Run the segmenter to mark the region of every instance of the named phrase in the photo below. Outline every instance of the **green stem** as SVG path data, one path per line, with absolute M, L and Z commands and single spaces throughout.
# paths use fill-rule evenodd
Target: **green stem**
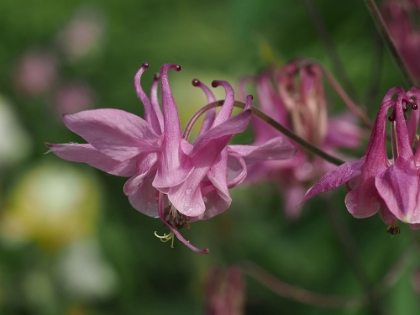
M 338 166 L 345 163 L 340 159 L 335 157 L 327 153 L 315 146 L 306 141 L 288 129 L 256 108 L 252 106 L 252 113 L 270 125 L 290 139 L 294 142 L 299 145 L 306 150 L 316 155 L 333 164 Z M 199 117 L 207 111 L 214 107 L 223 106 L 224 100 L 220 100 L 209 104 L 205 106 L 195 113 L 188 123 L 185 129 L 183 137 L 187 139 L 190 133 L 193 126 Z M 235 101 L 234 106 L 241 108 L 245 108 L 245 104 L 243 102 Z
M 374 0 L 364 0 L 366 5 L 370 12 L 379 32 L 383 38 L 390 51 L 393 56 L 396 63 L 401 72 L 404 79 L 409 86 L 416 86 L 416 80 L 412 76 L 408 69 L 393 40 L 390 34 L 383 18 Z

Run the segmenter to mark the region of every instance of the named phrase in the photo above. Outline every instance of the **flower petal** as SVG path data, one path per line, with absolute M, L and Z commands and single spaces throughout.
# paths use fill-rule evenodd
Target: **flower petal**
M 70 130 L 81 136 L 97 149 L 115 160 L 124 161 L 133 157 L 142 152 L 156 151 L 159 138 L 145 121 L 141 118 L 133 114 L 117 109 L 96 109 L 79 112 L 75 114 L 63 116 L 63 121 Z
M 378 173 L 375 182 L 376 187 L 380 195 L 392 213 L 401 221 L 409 223 L 420 223 L 420 209 L 418 204 L 419 194 L 419 177 L 413 159 L 406 159 L 402 157 L 398 157 L 395 161 L 395 163 L 388 168 Z
M 138 158 L 137 166 L 137 173 L 128 180 L 125 184 L 123 189 L 126 196 L 134 194 L 142 183 L 146 176 L 152 172 L 156 173 L 156 167 L 155 165 L 158 159 L 158 154 L 152 153 L 145 156 L 143 155 Z
M 234 134 L 243 132 L 246 128 L 249 122 L 251 114 L 251 110 L 244 110 L 243 112 L 212 128 L 201 136 L 198 137 L 194 143 L 194 147 L 190 155 L 192 157 L 197 154 L 202 149 L 208 150 L 207 146 L 210 142 L 214 141 L 218 143 L 219 150 L 218 154 L 227 144 L 231 138 Z
M 291 157 L 297 153 L 297 149 L 290 142 L 286 140 L 282 137 L 278 137 L 271 139 L 259 146 L 251 145 L 230 145 L 229 148 L 231 150 L 242 156 L 247 164 L 255 162 L 259 162 L 267 160 L 283 160 Z
M 158 212 L 158 208 L 157 195 L 158 191 L 152 186 L 153 178 L 154 173 L 151 173 L 144 179 L 142 183 L 140 183 L 138 188 L 135 193 L 128 195 L 130 203 L 135 209 L 144 214 L 155 218 L 159 217 Z
M 345 163 L 324 175 L 324 176 L 307 191 L 301 202 L 305 202 L 307 200 L 320 193 L 326 192 L 334 189 L 340 186 L 354 177 L 360 174 L 365 158 L 365 156 L 359 160 Z
M 107 173 L 119 176 L 132 176 L 136 171 L 136 163 L 137 157 L 132 158 L 124 161 L 117 161 L 102 153 L 89 144 L 76 144 L 71 143 L 67 144 L 46 144 L 54 154 L 63 159 L 69 161 L 86 163 Z

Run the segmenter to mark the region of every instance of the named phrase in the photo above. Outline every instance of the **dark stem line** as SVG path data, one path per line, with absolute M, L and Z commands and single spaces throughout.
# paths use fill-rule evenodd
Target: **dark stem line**
M 364 295 L 356 296 L 337 296 L 318 293 L 289 284 L 276 277 L 253 262 L 245 261 L 237 264 L 244 272 L 264 285 L 283 298 L 294 300 L 300 303 L 310 305 L 328 308 L 353 308 L 365 306 L 367 301 Z M 409 266 L 413 259 L 415 251 L 419 248 L 416 246 L 410 246 L 403 251 L 399 256 L 398 260 L 391 267 L 383 277 L 375 286 L 372 291 L 377 296 L 383 296 L 397 283 Z
M 332 62 L 334 68 L 342 81 L 351 95 L 355 96 L 356 94 L 355 90 L 348 76 L 337 52 L 337 50 L 332 40 L 327 28 L 314 0 L 303 0 L 305 8 L 310 16 L 320 38 L 323 43 L 330 58 Z
M 276 129 L 281 133 L 306 150 L 316 155 L 333 164 L 338 166 L 345 163 L 342 160 L 330 155 L 322 150 L 306 141 L 279 123 L 256 108 L 252 106 L 252 113 Z M 190 133 L 193 126 L 199 117 L 207 111 L 212 108 L 218 107 L 223 105 L 224 100 L 221 100 L 208 104 L 195 113 L 188 123 L 186 127 L 183 135 L 184 139 L 187 139 Z M 241 108 L 245 108 L 245 104 L 243 102 L 235 101 L 234 106 Z
M 410 86 L 416 86 L 416 80 L 412 76 L 407 67 L 407 66 L 399 52 L 390 34 L 383 18 L 374 0 L 364 0 L 367 7 L 368 8 L 380 34 L 385 42 L 402 74 L 404 81 Z
M 302 59 L 300 62 L 300 67 L 304 67 L 308 65 L 314 65 L 318 67 L 318 68 L 325 77 L 337 94 L 342 100 L 351 112 L 362 121 L 362 123 L 372 130 L 373 126 L 373 122 L 369 118 L 366 112 L 352 100 L 352 99 L 346 92 L 332 74 L 319 62 L 314 60 L 308 59 Z
M 342 297 L 323 294 L 313 292 L 299 287 L 293 286 L 271 275 L 271 274 L 252 262 L 242 262 L 240 265 L 245 273 L 257 280 L 280 296 L 297 301 L 298 302 L 304 304 L 328 308 L 355 308 L 363 304 L 361 297 Z

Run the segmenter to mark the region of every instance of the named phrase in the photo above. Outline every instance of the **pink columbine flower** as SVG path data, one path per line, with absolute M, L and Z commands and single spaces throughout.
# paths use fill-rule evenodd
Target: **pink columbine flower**
M 14 82 L 17 89 L 29 95 L 36 96 L 49 92 L 53 87 L 58 77 L 57 64 L 57 58 L 52 52 L 46 51 L 31 50 L 22 57 L 17 66 L 14 75 Z
M 244 95 L 244 85 L 250 81 L 255 83 L 260 109 L 266 114 L 294 132 L 300 137 L 330 153 L 336 154 L 336 148 L 355 148 L 359 146 L 361 134 L 361 129 L 355 124 L 355 118 L 349 113 L 342 114 L 328 119 L 327 107 L 322 80 L 322 74 L 316 64 L 309 64 L 303 67 L 299 65 L 299 59 L 279 69 L 271 69 L 254 77 L 244 77 L 240 84 L 240 89 Z M 278 184 L 285 199 L 285 208 L 287 216 L 291 218 L 296 218 L 300 215 L 301 209 L 300 201 L 308 187 L 318 178 L 333 168 L 333 165 L 320 158 L 310 155 L 296 144 L 298 152 L 292 159 L 281 161 L 268 161 L 261 164 L 251 166 L 248 176 L 248 181 L 254 181 L 262 179 L 266 179 Z M 255 133 L 255 139 L 254 144 L 258 145 L 267 141 L 277 135 L 277 131 L 264 123 L 256 117 L 252 117 L 252 123 Z
M 211 268 L 207 273 L 205 285 L 206 310 L 205 314 L 212 315 L 239 315 L 244 314 L 244 308 L 246 297 L 246 285 L 242 270 L 238 267 L 233 266 L 228 268 Z
M 170 235 L 159 236 L 163 241 L 172 240 L 174 235 L 193 250 L 202 253 L 208 253 L 207 249 L 199 250 L 184 239 L 178 230 L 189 225 L 192 221 L 208 219 L 224 211 L 230 206 L 231 200 L 228 189 L 239 185 L 244 179 L 247 172 L 245 164 L 263 159 L 284 159 L 293 155 L 296 149 L 280 137 L 260 146 L 231 146 L 227 145 L 233 135 L 245 130 L 251 116 L 252 96 L 248 97 L 244 112 L 230 118 L 234 103 L 233 88 L 225 81 L 214 81 L 213 86 L 223 86 L 226 91 L 226 99 L 218 115 L 212 110 L 207 115 L 198 138 L 191 145 L 183 136 L 176 106 L 168 80 L 168 69 L 180 71 L 180 66 L 168 64 L 162 66 L 160 73 L 156 75 L 152 85 L 150 97 L 146 95 L 140 84 L 140 78 L 149 65 L 144 63 L 135 76 L 134 83 L 137 94 L 144 105 L 144 119 L 127 112 L 116 109 L 100 109 L 84 111 L 63 117 L 63 122 L 69 129 L 83 137 L 89 143 L 85 144 L 49 144 L 51 151 L 63 159 L 78 162 L 83 162 L 113 175 L 131 177 L 124 185 L 124 192 L 135 209 L 151 217 L 159 217 L 171 231 Z M 159 104 L 157 89 L 160 80 L 162 89 L 162 111 Z M 212 93 L 197 80 L 193 84 L 201 86 L 208 96 Z
M 388 231 L 392 233 L 399 232 L 396 228 L 396 219 L 410 224 L 411 228 L 416 229 L 420 228 L 420 211 L 419 196 L 420 182 L 418 170 L 420 169 L 420 152 L 416 135 L 420 115 L 417 109 L 420 103 L 420 88 L 413 88 L 406 93 L 401 87 L 396 87 L 389 90 L 383 99 L 371 136 L 366 153 L 361 159 L 353 162 L 347 162 L 323 176 L 315 185 L 308 190 L 303 200 L 304 201 L 320 193 L 334 189 L 345 183 L 349 191 L 345 199 L 346 208 L 355 218 L 366 218 L 378 213 L 386 224 L 390 225 Z M 393 110 L 389 118 L 391 122 L 392 144 L 392 159 L 388 159 L 386 144 L 386 123 L 389 108 Z M 408 108 L 409 103 L 413 109 L 407 122 L 404 118 Z M 413 151 L 414 142 L 416 142 L 417 149 Z M 391 98 L 396 94 L 396 99 Z

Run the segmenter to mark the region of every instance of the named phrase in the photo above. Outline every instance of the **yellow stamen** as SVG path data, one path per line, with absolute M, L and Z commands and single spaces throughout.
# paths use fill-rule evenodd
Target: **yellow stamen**
M 160 241 L 165 243 L 171 240 L 171 248 L 174 248 L 174 240 L 175 236 L 173 232 L 172 231 L 168 234 L 164 233 L 163 235 L 158 235 L 156 230 L 155 232 L 154 230 L 154 234 Z

